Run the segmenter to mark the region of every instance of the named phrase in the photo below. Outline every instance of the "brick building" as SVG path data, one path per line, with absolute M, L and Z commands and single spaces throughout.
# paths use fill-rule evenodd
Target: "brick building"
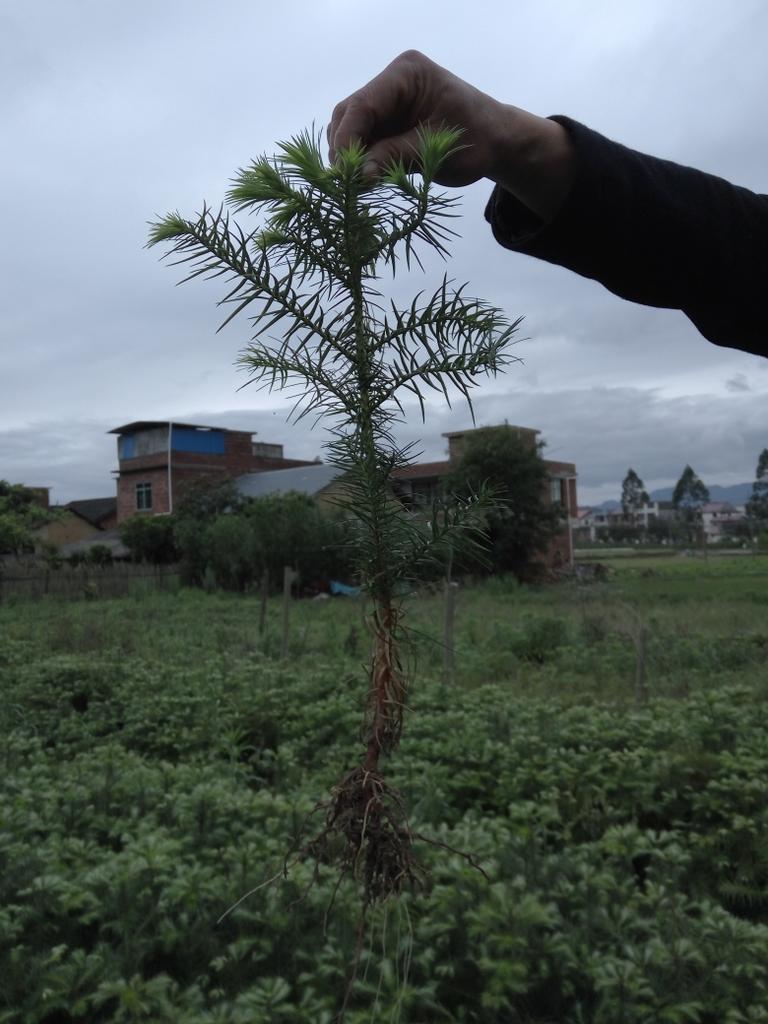
M 548 566 L 552 567 L 573 565 L 573 547 L 570 520 L 577 515 L 576 468 L 572 463 L 544 460 L 547 471 L 545 501 L 563 505 L 566 515 L 561 532 L 554 537 L 541 560 Z M 448 440 L 448 460 L 411 465 L 396 471 L 393 475 L 399 496 L 409 505 L 429 504 L 439 492 L 443 481 L 463 452 L 465 438 L 472 430 L 446 432 L 442 436 Z M 540 431 L 524 427 L 510 427 L 522 441 L 535 448 Z
M 255 442 L 252 432 L 165 421 L 138 421 L 113 429 L 110 433 L 117 435 L 118 460 L 117 481 L 117 522 L 120 523 L 137 514 L 167 514 L 173 511 L 174 504 L 190 485 L 203 479 L 223 480 L 247 473 L 311 465 L 308 461 L 283 458 L 283 445 Z

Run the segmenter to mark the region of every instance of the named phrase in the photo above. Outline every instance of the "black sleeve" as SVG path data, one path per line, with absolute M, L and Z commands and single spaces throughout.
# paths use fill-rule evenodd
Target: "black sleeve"
M 555 263 L 598 281 L 622 298 L 653 306 L 681 309 L 709 341 L 768 357 L 768 198 L 691 168 L 638 153 L 608 139 L 570 119 L 560 116 L 553 118 L 567 130 L 577 153 L 577 169 L 572 189 L 554 220 L 546 225 L 510 194 L 497 185 L 484 213 L 498 242 L 507 248 Z

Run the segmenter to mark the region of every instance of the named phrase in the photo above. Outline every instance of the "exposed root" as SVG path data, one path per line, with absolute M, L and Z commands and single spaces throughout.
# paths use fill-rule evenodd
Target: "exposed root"
M 386 783 L 380 774 L 356 767 L 331 791 L 331 800 L 325 805 L 326 815 L 324 829 L 300 850 L 300 857 L 310 857 L 320 863 L 335 863 L 343 876 L 347 874 L 361 882 L 365 907 L 401 892 L 406 885 L 418 888 L 425 875 L 412 856 L 413 838 L 400 794 Z M 340 837 L 343 843 L 341 851 L 334 854 L 332 848 Z
M 488 880 L 488 875 L 473 856 L 439 840 L 411 831 L 402 798 L 398 791 L 388 785 L 380 774 L 358 766 L 350 772 L 332 789 L 330 800 L 317 805 L 312 814 L 325 811 L 324 827 L 316 836 L 287 855 L 282 870 L 243 896 L 221 916 L 219 922 L 246 899 L 261 889 L 287 877 L 291 868 L 300 861 L 313 860 L 315 869 L 305 889 L 291 906 L 302 901 L 317 880 L 320 864 L 335 867 L 339 872 L 323 920 L 323 930 L 325 934 L 327 921 L 343 879 L 350 876 L 362 887 L 362 903 L 357 921 L 355 946 L 339 1011 L 334 1024 L 343 1024 L 357 981 L 367 931 L 369 910 L 374 903 L 382 903 L 408 886 L 416 890 L 422 887 L 427 874 L 412 856 L 413 840 L 424 842 L 461 856 Z

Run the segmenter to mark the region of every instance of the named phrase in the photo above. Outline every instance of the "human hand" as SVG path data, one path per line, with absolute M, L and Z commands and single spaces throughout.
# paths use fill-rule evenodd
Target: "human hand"
M 408 170 L 418 170 L 418 135 L 420 127 L 461 129 L 460 146 L 441 166 L 435 179 L 439 185 L 460 187 L 486 177 L 505 188 L 542 219 L 550 220 L 560 207 L 573 181 L 575 158 L 568 134 L 560 124 L 497 100 L 454 75 L 416 50 L 404 51 L 378 75 L 335 107 L 327 133 L 331 161 L 341 149 L 358 140 L 368 149 L 366 172 L 373 179 L 393 160 L 402 160 Z
M 451 186 L 467 185 L 491 174 L 497 136 L 504 121 L 503 105 L 432 61 L 418 51 L 410 50 L 400 55 L 372 80 L 336 106 L 327 133 L 331 160 L 340 149 L 359 139 L 369 151 L 366 172 L 373 177 L 392 161 L 402 160 L 408 169 L 417 169 L 418 133 L 420 128 L 459 128 L 462 132 L 459 150 L 443 164 L 436 179 L 439 184 Z

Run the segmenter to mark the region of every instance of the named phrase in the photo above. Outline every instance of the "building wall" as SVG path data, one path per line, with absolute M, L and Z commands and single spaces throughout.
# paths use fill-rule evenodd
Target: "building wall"
M 29 487 L 25 486 L 25 490 L 31 494 L 33 502 L 40 507 L 46 509 L 50 508 L 50 488 L 46 487 L 39 487 L 35 486 Z
M 138 472 L 132 472 L 119 476 L 117 483 L 117 522 L 121 523 L 135 515 L 140 514 L 160 514 L 168 512 L 168 480 L 166 467 L 148 468 Z M 136 507 L 136 484 L 150 482 L 152 486 L 152 508 L 144 513 L 139 513 Z
M 572 535 L 570 527 L 566 527 L 558 534 L 553 538 L 543 556 L 543 562 L 549 568 L 563 568 L 573 566 L 573 552 Z
M 103 530 L 113 530 L 118 524 L 118 520 L 117 507 L 115 511 L 101 519 L 99 522 L 99 527 Z
M 42 542 L 56 546 L 82 540 L 97 539 L 103 531 L 67 509 L 50 522 L 38 528 L 35 532 L 35 536 Z
M 463 432 L 448 432 L 442 435 L 448 439 L 448 456 L 451 463 L 461 458 L 465 445 L 465 440 L 468 435 L 485 428 L 471 428 Z M 512 431 L 524 442 L 535 448 L 539 431 L 535 429 L 506 425 L 508 429 Z
M 255 455 L 251 432 L 220 430 L 198 430 L 174 426 L 172 435 L 171 474 L 172 500 L 169 504 L 168 485 L 168 427 L 164 426 L 118 436 L 119 473 L 117 484 L 118 499 L 115 523 L 120 523 L 141 512 L 136 508 L 136 483 L 152 484 L 152 507 L 146 514 L 167 514 L 193 483 L 206 479 L 223 479 L 251 472 L 311 465 L 305 460 L 283 459 L 281 445 L 258 445 Z
M 557 481 L 559 495 L 557 499 L 564 506 L 567 517 L 560 532 L 553 538 L 543 556 L 542 561 L 549 568 L 569 567 L 573 565 L 573 540 L 571 520 L 578 513 L 575 464 L 550 460 L 544 460 L 549 476 L 546 497 L 548 502 L 552 502 L 551 483 Z
M 314 495 L 315 499 L 324 512 L 332 514 L 338 510 L 338 502 L 348 496 L 348 488 L 343 479 L 340 478 L 333 481 Z

